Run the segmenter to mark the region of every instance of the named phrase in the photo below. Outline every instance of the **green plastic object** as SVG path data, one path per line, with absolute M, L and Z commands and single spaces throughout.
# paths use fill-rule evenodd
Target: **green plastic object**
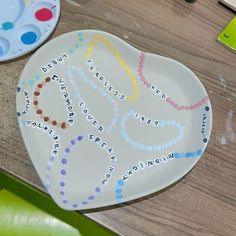
M 80 236 L 78 235 L 87 236 L 105 236 L 116 235 L 116 234 L 86 217 L 78 212 L 66 211 L 60 208 L 52 201 L 50 197 L 13 176 L 2 171 L 0 171 L 0 235 L 3 236 Z
M 232 18 L 232 19 L 227 25 L 221 32 L 218 36 L 217 39 L 217 41 L 231 49 L 234 52 L 236 52 L 236 16 Z

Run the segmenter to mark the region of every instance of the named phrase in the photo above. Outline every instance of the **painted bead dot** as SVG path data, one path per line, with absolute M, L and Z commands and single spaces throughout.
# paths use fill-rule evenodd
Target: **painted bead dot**
M 72 206 L 73 208 L 77 208 L 79 206 L 77 204 L 73 204 Z
M 52 79 L 49 77 L 48 77 L 44 80 L 47 82 L 48 82 Z
M 78 141 L 80 141 L 84 138 L 82 136 L 78 136 Z
M 123 184 L 124 186 L 124 181 L 121 179 L 119 179 L 117 183 L 122 186 Z
M 74 145 L 75 145 L 75 141 L 73 140 L 71 140 L 71 144 Z
M 66 128 L 66 123 L 64 122 L 62 123 L 61 124 L 61 128 L 64 129 Z
M 121 189 L 117 189 L 115 190 L 117 194 L 121 193 L 123 191 Z
M 67 200 L 63 200 L 63 203 L 66 204 L 69 202 Z
M 52 121 L 52 125 L 55 125 L 53 126 L 57 125 L 57 123 L 54 119 L 54 121 Z
M 206 111 L 209 111 L 209 107 L 207 105 L 205 108 Z
M 99 193 L 101 191 L 100 187 L 96 187 L 95 190 L 95 192 Z
M 21 116 L 21 113 L 19 112 L 17 112 L 17 116 Z
M 17 92 L 20 92 L 21 88 L 19 87 L 17 87 Z
M 90 200 L 94 200 L 95 196 L 94 198 L 94 195 L 92 195 L 87 198 Z
M 65 151 L 67 153 L 71 152 L 70 151 L 70 148 L 66 148 Z
M 45 116 L 47 117 L 44 117 L 44 121 L 46 122 L 49 121 L 49 117 Z
M 61 161 L 62 164 L 67 164 L 67 159 L 65 158 L 64 157 Z
M 63 187 L 65 186 L 65 182 L 60 182 L 60 186 Z
M 66 171 L 63 169 L 59 172 L 63 175 L 66 175 Z
M 34 94 L 35 96 L 39 96 L 41 94 L 39 92 L 35 91 Z
M 64 194 L 64 191 L 60 191 L 60 195 L 64 196 L 65 192 Z
M 202 150 L 200 149 L 198 150 L 197 151 L 197 156 L 200 156 L 202 154 Z
M 193 153 L 189 152 L 188 151 L 185 155 L 185 157 L 192 157 L 193 155 Z
M 38 109 L 37 112 L 37 114 L 42 114 L 42 110 L 40 109 Z
M 42 88 L 44 86 L 41 84 L 36 85 L 39 87 L 37 88 Z
M 36 107 L 38 105 L 38 101 L 34 101 L 33 103 Z
M 85 201 L 83 201 L 82 204 L 85 205 L 88 203 Z
M 207 138 L 204 138 L 203 141 L 205 144 L 207 142 Z
M 178 153 L 174 153 L 175 158 L 179 158 L 180 156 L 180 154 Z

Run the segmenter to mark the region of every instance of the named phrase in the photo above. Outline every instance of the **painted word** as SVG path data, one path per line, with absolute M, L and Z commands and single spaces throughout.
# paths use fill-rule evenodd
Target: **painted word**
M 147 118 L 143 115 L 140 114 L 136 112 L 135 114 L 134 112 L 134 118 L 138 120 L 143 123 L 147 124 L 148 125 L 154 125 L 152 126 L 157 127 L 159 123 L 159 121 L 157 120 L 153 120 L 149 118 Z
M 88 136 L 88 140 L 95 143 L 96 144 L 98 144 L 100 148 L 104 150 L 110 155 L 110 160 L 111 158 L 112 163 L 108 168 L 108 172 L 104 174 L 106 175 L 104 177 L 101 181 L 102 186 L 103 185 L 107 184 L 107 183 L 112 176 L 112 172 L 114 171 L 114 164 L 116 161 L 116 154 L 115 156 L 113 148 L 108 145 L 107 142 L 101 140 L 101 138 L 92 134 L 89 134 Z
M 118 97 L 119 97 L 120 100 L 125 100 L 126 97 L 127 96 L 121 93 L 117 90 L 111 85 L 110 84 L 100 72 L 95 69 L 97 68 L 93 65 L 93 61 L 91 59 L 87 59 L 86 62 L 86 63 L 89 67 L 89 70 L 98 81 L 102 83 L 103 87 L 107 89 L 107 92 L 112 93 L 113 96 Z
M 41 122 L 34 121 L 28 120 L 26 120 L 26 126 L 33 128 L 38 128 L 36 129 L 40 130 L 48 135 L 51 139 L 53 143 L 52 147 L 51 156 L 56 157 L 58 154 L 58 149 L 60 148 L 59 139 L 60 141 L 60 136 L 56 134 L 56 131 L 50 127 L 50 126 Z
M 156 166 L 162 163 L 167 163 L 168 161 L 168 160 L 176 158 L 174 157 L 174 153 L 170 153 L 169 155 L 157 157 L 152 160 L 143 161 L 139 161 L 138 164 L 134 165 L 128 170 L 126 172 L 121 178 L 123 181 L 127 181 L 129 177 L 130 176 L 131 176 L 136 172 L 141 171 L 139 170 L 144 170 L 145 168 L 149 168 L 155 166 Z
M 29 97 L 29 93 L 25 90 L 20 87 L 17 87 L 17 93 L 21 93 L 20 92 L 24 95 L 25 99 L 25 103 L 24 110 L 20 112 L 17 112 L 17 116 L 20 117 L 18 116 L 25 115 L 30 109 L 30 102 L 31 102 Z
M 65 104 L 67 108 L 68 113 L 68 117 L 67 122 L 72 125 L 74 123 L 74 119 L 75 113 L 73 108 L 72 101 L 69 94 L 66 85 L 65 87 L 65 82 L 61 77 L 60 79 L 57 75 L 53 75 L 51 79 L 54 81 L 57 81 L 58 85 L 59 83 L 61 94 L 62 92 L 62 97 L 64 98 Z
M 207 114 L 206 114 L 210 109 L 210 107 L 209 106 L 205 106 L 204 110 L 206 111 L 204 112 L 203 112 L 202 116 L 201 127 L 201 133 L 203 137 L 203 143 L 207 143 L 208 140 L 205 133 L 207 120 Z
M 94 142 L 94 143 L 99 145 L 101 149 L 106 150 L 109 155 L 110 155 L 110 159 L 113 161 L 116 161 L 116 157 L 113 152 L 114 151 L 113 148 L 108 145 L 107 142 L 103 141 L 102 140 L 101 138 L 92 134 L 89 134 L 88 136 L 88 140 Z
M 42 72 L 46 73 L 53 69 L 54 67 L 55 66 L 59 64 L 59 63 L 62 64 L 63 64 L 65 60 L 69 58 L 69 55 L 67 53 L 63 53 L 62 55 L 56 58 L 51 60 L 50 62 L 45 65 L 41 67 Z
M 151 92 L 152 90 L 155 94 L 155 95 L 159 96 L 163 99 L 166 99 L 167 95 L 166 97 L 166 94 L 165 94 L 159 89 L 154 85 L 152 85 L 150 86 Z
M 99 123 L 92 114 L 89 113 L 89 109 L 86 106 L 86 105 L 85 101 L 81 101 L 79 104 L 79 106 L 81 110 L 82 114 L 84 114 L 86 116 L 86 120 L 89 122 L 91 122 L 93 127 L 98 129 L 97 130 L 97 131 L 102 133 L 104 131 L 104 127 L 101 125 Z

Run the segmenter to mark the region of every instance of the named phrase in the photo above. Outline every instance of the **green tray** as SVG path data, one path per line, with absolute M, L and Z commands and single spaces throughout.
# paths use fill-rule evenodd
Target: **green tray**
M 89 219 L 85 216 L 78 212 L 66 211 L 60 208 L 53 202 L 49 196 L 27 184 L 6 172 L 0 171 L 0 235 L 9 236 L 76 236 L 81 235 L 85 236 L 115 235 L 114 233 L 100 225 Z

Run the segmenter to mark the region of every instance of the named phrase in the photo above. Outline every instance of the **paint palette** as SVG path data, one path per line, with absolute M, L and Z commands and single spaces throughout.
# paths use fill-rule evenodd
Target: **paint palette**
M 211 105 L 207 94 L 202 84 L 192 71 L 182 64 L 172 59 L 139 51 L 122 40 L 113 35 L 104 32 L 92 30 L 85 30 L 66 34 L 52 40 L 38 50 L 31 58 L 23 70 L 17 89 L 17 115 L 21 131 L 27 150 L 36 170 L 48 192 L 60 207 L 70 210 L 96 208 L 126 202 L 150 194 L 166 187 L 178 180 L 191 170 L 203 154 L 210 137 L 212 122 L 212 116 Z
M 0 61 L 4 61 L 16 58 L 25 54 L 31 51 L 37 47 L 44 42 L 54 29 L 56 25 L 59 18 L 60 10 L 60 0 L 44 0 L 40 1 L 28 0 L 9 0 L 7 1 L 1 1 L 0 4 Z

